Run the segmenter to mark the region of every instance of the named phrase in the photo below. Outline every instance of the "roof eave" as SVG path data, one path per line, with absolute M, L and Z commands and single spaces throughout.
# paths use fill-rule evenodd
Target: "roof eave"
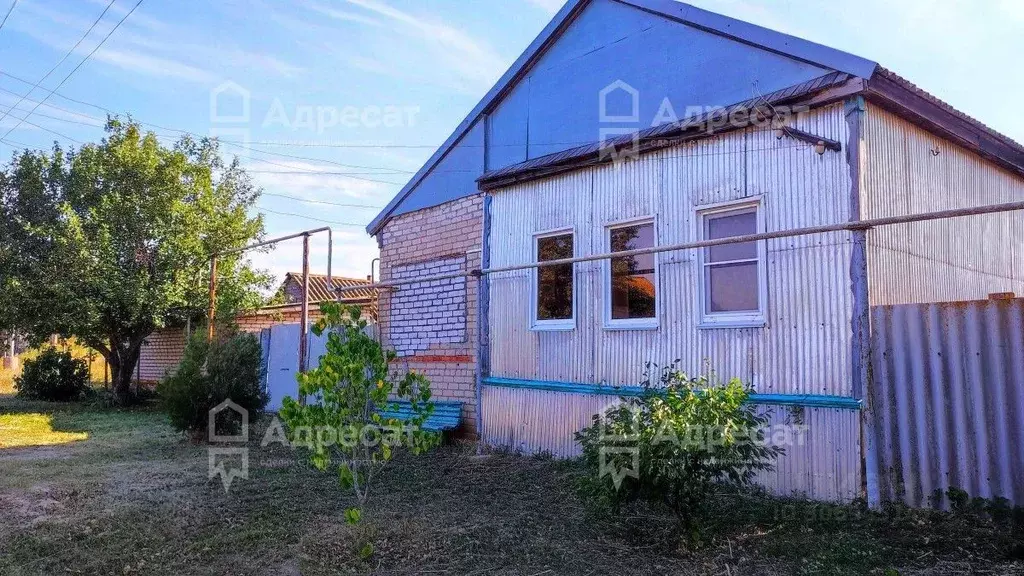
M 618 140 L 607 142 L 598 142 L 531 160 L 484 174 L 477 181 L 480 190 L 489 191 L 524 182 L 545 178 L 590 166 L 612 162 L 616 155 L 608 153 L 610 146 L 617 146 Z M 864 79 L 840 72 L 834 72 L 815 79 L 789 87 L 761 97 L 734 104 L 716 113 L 732 118 L 733 111 L 745 110 L 749 112 L 757 108 L 769 108 L 782 105 L 798 105 L 816 108 L 840 101 L 863 91 L 865 84 Z M 746 128 L 749 124 L 736 124 L 719 127 L 710 133 L 706 128 L 710 115 L 700 115 L 669 125 L 662 125 L 621 137 L 622 144 L 637 147 L 629 155 L 639 155 L 690 141 L 703 139 Z
M 888 71 L 881 70 L 870 78 L 863 93 L 867 100 L 905 119 L 927 131 L 955 143 L 1008 170 L 1018 176 L 1024 177 L 1024 146 L 989 128 L 980 122 L 961 113 L 955 112 L 953 108 L 932 97 L 926 95 L 907 81 L 900 79 Z

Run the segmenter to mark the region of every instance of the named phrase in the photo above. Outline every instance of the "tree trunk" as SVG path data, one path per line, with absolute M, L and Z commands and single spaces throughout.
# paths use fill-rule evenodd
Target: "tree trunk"
M 115 403 L 122 407 L 132 405 L 137 399 L 131 387 L 132 377 L 139 360 L 141 345 L 134 344 L 126 347 L 122 346 L 112 346 L 113 352 L 108 359 L 111 371 L 111 387 Z

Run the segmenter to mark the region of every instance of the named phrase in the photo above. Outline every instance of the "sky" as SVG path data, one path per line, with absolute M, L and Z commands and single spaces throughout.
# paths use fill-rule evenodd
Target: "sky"
M 67 146 L 100 139 L 106 113 L 129 114 L 170 144 L 184 132 L 221 137 L 225 156 L 238 156 L 264 192 L 257 209 L 265 214 L 267 238 L 327 225 L 334 229 L 334 275 L 367 277 L 378 247 L 363 228 L 417 170 L 542 29 L 563 2 L 557 0 L 144 0 L 97 50 L 97 45 L 137 3 L 133 0 L 18 0 L 0 31 L 0 131 L 0 161 L 7 162 L 19 147 L 49 148 L 54 139 Z M 813 0 L 691 0 L 691 4 L 841 49 L 876 61 L 1019 142 L 1024 142 L 1024 116 L 1017 110 L 1024 83 L 1018 56 L 1024 52 L 1024 0 L 864 0 L 854 3 Z M 252 256 L 253 264 L 278 276 L 301 269 L 301 239 Z M 326 272 L 327 240 L 322 234 L 311 239 L 311 270 Z M 49 92 L 95 49 L 91 56 L 51 96 Z M 100 23 L 61 62 L 106 8 Z M 1 19 L 12 0 L 0 0 Z

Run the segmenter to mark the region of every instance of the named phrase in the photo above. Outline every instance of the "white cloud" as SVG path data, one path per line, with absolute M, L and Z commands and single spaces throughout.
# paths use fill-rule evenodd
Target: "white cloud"
M 213 71 L 216 66 L 223 72 L 233 72 L 240 68 L 264 72 L 283 77 L 292 77 L 302 72 L 301 68 L 270 55 L 220 43 L 210 44 L 209 38 L 199 37 L 190 30 L 172 26 L 145 15 L 142 10 L 137 10 L 91 58 L 125 71 L 153 77 L 167 78 L 205 84 L 215 82 L 221 75 Z M 67 52 L 96 19 L 91 13 L 85 16 L 51 8 L 39 2 L 24 2 L 19 7 L 19 20 L 12 20 L 13 28 L 61 53 Z M 85 57 L 128 10 L 128 6 L 115 3 L 103 20 L 77 49 L 75 57 Z M 107 6 L 105 1 L 89 0 L 93 4 Z M 65 65 L 70 70 L 74 57 Z
M 526 0 L 530 3 L 551 14 L 555 14 L 564 4 L 566 0 Z
M 403 176 L 394 174 L 368 175 L 361 175 L 357 178 L 347 177 L 341 174 L 316 174 L 315 171 L 339 171 L 337 166 L 299 161 L 274 160 L 272 164 L 255 160 L 246 166 L 255 182 L 269 192 L 285 194 L 309 200 L 316 200 L 332 202 L 359 201 L 359 203 L 381 205 L 393 194 L 397 186 L 366 180 L 362 178 L 398 181 L 403 180 Z
M 103 48 L 94 54 L 93 59 L 105 62 L 127 71 L 153 76 L 172 78 L 201 83 L 213 83 L 217 77 L 211 73 L 191 65 L 158 56 L 137 51 L 125 51 Z
M 485 41 L 474 38 L 460 29 L 439 21 L 431 21 L 377 0 L 346 0 L 351 4 L 388 19 L 399 26 L 396 30 L 404 37 L 418 41 L 426 48 L 427 54 L 419 54 L 415 48 L 401 51 L 403 58 L 408 58 L 411 70 L 423 65 L 429 70 L 441 65 L 453 72 L 457 81 L 455 88 L 474 93 L 490 87 L 507 67 L 507 62 Z
M 380 21 L 357 13 L 347 11 L 339 10 L 333 7 L 324 5 L 317 2 L 308 1 L 303 3 L 312 10 L 337 20 L 369 25 L 379 27 L 383 25 Z

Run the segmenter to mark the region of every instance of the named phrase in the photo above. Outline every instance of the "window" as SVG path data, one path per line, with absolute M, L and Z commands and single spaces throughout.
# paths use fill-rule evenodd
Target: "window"
M 567 329 L 574 327 L 574 301 L 573 264 L 558 265 L 535 268 L 534 328 Z M 535 236 L 535 253 L 537 262 L 541 262 L 571 258 L 574 256 L 573 232 L 562 231 Z
M 653 327 L 657 326 L 656 275 L 656 254 L 645 254 L 641 255 L 611 258 L 608 265 L 606 288 L 606 325 L 611 328 L 634 328 Z M 608 231 L 609 251 L 616 252 L 655 247 L 655 227 L 652 221 L 610 227 Z
M 746 242 L 704 248 L 701 255 L 702 269 L 702 296 L 703 324 L 708 325 L 764 325 L 763 308 L 765 296 L 763 242 Z M 708 240 L 755 234 L 761 231 L 759 204 L 748 202 L 699 211 L 702 238 Z

